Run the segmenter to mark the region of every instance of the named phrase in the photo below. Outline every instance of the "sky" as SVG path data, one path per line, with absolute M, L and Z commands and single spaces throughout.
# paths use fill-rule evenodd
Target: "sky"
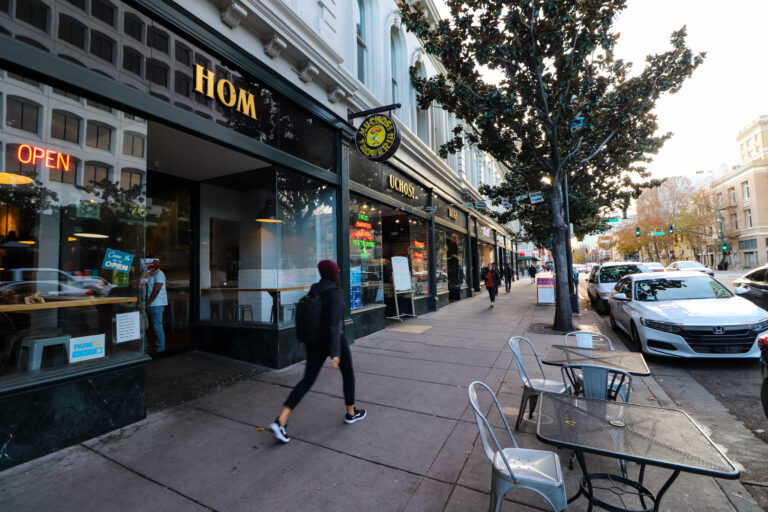
M 672 32 L 686 24 L 688 31 L 687 45 L 694 51 L 708 53 L 705 61 L 684 84 L 680 92 L 662 97 L 656 108 L 660 133 L 673 132 L 673 137 L 668 140 L 649 167 L 654 177 L 660 178 L 682 175 L 698 181 L 696 173 L 739 164 L 738 146 L 735 139 L 739 131 L 761 115 L 768 115 L 768 39 L 763 34 L 768 31 L 768 0 L 628 0 L 628 8 L 621 13 L 614 27 L 621 35 L 616 51 L 618 57 L 634 63 L 633 69 L 638 72 L 643 68 L 646 55 L 666 51 L 670 48 L 669 39 Z M 434 0 L 442 16 L 449 14 L 440 0 Z

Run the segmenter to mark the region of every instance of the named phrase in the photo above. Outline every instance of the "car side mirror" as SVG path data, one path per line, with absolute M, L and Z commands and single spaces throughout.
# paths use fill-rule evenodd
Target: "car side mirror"
M 739 287 L 735 287 L 734 290 L 735 294 L 738 295 L 744 295 L 748 293 L 748 290 L 745 288 Z
M 619 301 L 627 301 L 629 300 L 625 293 L 614 293 L 613 296 L 613 298 Z

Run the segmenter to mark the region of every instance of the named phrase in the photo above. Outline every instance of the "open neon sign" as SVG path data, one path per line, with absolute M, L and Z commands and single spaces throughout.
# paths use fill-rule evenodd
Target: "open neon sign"
M 43 161 L 45 167 L 51 169 L 56 169 L 66 171 L 70 171 L 71 165 L 71 155 L 62 154 L 56 151 L 43 149 L 43 148 L 31 146 L 26 144 L 23 144 L 18 147 L 17 156 L 20 163 L 27 164 L 36 165 L 39 161 Z

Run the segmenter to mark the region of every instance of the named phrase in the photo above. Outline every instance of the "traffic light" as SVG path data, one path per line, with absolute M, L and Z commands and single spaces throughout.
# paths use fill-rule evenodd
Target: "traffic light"
M 640 231 L 641 231 L 639 226 L 636 226 L 635 231 L 635 235 L 636 237 L 640 237 Z
M 668 233 L 670 234 L 674 234 L 674 225 L 670 224 L 668 227 Z
M 724 252 L 729 250 L 728 245 L 725 243 L 723 243 L 722 246 L 722 251 L 724 251 Z
M 731 251 L 730 250 L 726 250 L 725 253 L 726 255 L 730 255 L 731 253 Z

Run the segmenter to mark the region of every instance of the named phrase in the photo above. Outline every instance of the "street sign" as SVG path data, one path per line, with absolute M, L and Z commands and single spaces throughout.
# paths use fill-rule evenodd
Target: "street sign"
M 520 195 L 516 197 L 516 201 L 519 202 L 524 200 L 529 197 L 526 195 Z
M 712 239 L 716 240 L 719 239 L 719 235 L 715 234 L 713 234 L 712 237 Z
M 502 207 L 503 205 L 506 209 L 507 208 L 511 207 L 511 203 L 506 199 L 505 198 L 502 202 Z
M 475 203 L 475 207 L 479 209 L 483 209 L 487 207 L 487 205 L 485 201 L 478 201 Z
M 617 223 L 619 222 L 619 218 L 617 217 L 611 217 L 606 220 L 607 223 Z
M 545 201 L 541 192 L 531 192 L 530 194 L 530 198 L 531 204 L 535 204 L 540 203 Z
M 655 231 L 651 233 L 651 236 L 665 236 L 666 234 L 666 232 L 664 231 Z

